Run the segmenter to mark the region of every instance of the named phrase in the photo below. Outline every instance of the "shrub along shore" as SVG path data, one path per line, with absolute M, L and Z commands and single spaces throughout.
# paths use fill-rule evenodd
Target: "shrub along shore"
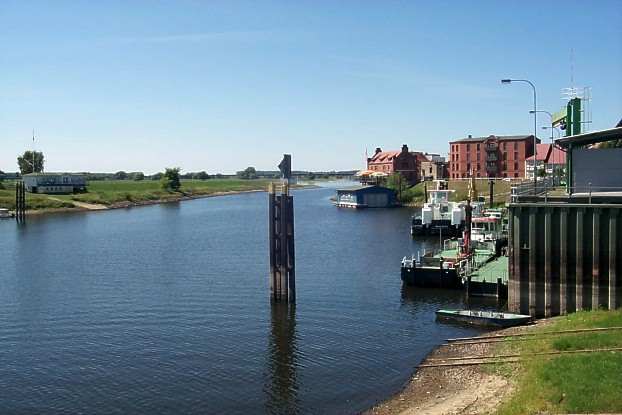
M 270 180 L 262 179 L 247 180 L 239 179 L 211 179 L 207 180 L 181 180 L 181 188 L 177 191 L 164 190 L 158 181 L 145 180 L 141 181 L 123 180 L 89 181 L 88 191 L 84 193 L 57 195 L 47 194 L 27 194 L 26 201 L 28 210 L 40 213 L 58 210 L 83 210 L 91 208 L 100 209 L 134 206 L 175 201 L 194 198 L 245 192 L 266 190 Z M 0 208 L 7 208 L 11 210 L 15 209 L 15 189 L 13 184 L 4 182 L 0 192 Z

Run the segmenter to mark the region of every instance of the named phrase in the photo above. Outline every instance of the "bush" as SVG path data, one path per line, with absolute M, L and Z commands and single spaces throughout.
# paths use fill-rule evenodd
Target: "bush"
M 180 175 L 180 168 L 166 168 L 164 173 L 160 181 L 161 182 L 161 186 L 163 190 L 171 191 L 177 191 L 181 188 Z

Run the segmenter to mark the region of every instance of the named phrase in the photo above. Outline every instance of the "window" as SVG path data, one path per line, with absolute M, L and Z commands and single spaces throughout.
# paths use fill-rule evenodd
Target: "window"
M 506 178 L 507 178 L 507 173 L 503 173 L 503 177 Z
M 515 151 L 514 154 L 514 160 L 518 160 L 518 152 Z
M 480 163 L 477 163 L 477 169 L 479 172 L 480 168 Z
M 480 143 L 477 143 L 477 148 L 476 146 L 478 152 L 480 149 Z
M 507 152 L 504 152 L 503 155 L 503 159 L 504 161 L 507 160 Z
M 518 143 L 516 142 L 514 142 L 514 150 L 517 150 L 518 148 Z
M 469 163 L 467 163 L 467 170 L 470 171 L 471 169 L 471 164 Z
M 470 149 L 470 145 L 468 142 L 466 147 L 467 149 L 468 152 Z
M 480 173 L 478 171 L 477 176 L 478 179 L 480 177 Z
M 518 173 L 514 173 L 514 177 L 517 178 L 518 177 Z
M 515 171 L 518 170 L 518 164 L 516 161 L 514 164 L 514 169 Z
M 507 150 L 507 143 L 504 142 L 503 145 L 503 149 L 504 151 Z

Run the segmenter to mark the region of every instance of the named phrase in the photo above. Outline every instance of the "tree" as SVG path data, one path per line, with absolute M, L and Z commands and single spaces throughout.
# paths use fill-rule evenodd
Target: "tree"
M 113 177 L 114 177 L 115 180 L 125 180 L 128 178 L 128 174 L 124 171 L 119 171 L 115 173 Z
M 134 172 L 130 174 L 131 179 L 135 181 L 140 181 L 144 180 L 145 176 L 144 173 L 140 172 Z
M 166 168 L 160 181 L 163 189 L 166 190 L 178 191 L 181 187 L 180 176 L 180 168 Z
M 193 176 L 194 179 L 201 180 L 207 180 L 211 177 L 204 171 L 200 171 L 202 172 L 195 173 Z
M 156 181 L 160 181 L 162 179 L 163 175 L 163 173 L 159 172 L 157 173 L 156 173 L 151 176 L 151 180 Z
M 253 179 L 257 178 L 256 168 L 252 167 L 247 167 L 245 170 L 237 172 L 237 176 L 242 179 Z
M 38 173 L 43 172 L 44 164 L 44 156 L 42 152 L 25 151 L 22 156 L 18 156 L 17 161 L 21 174 Z M 33 159 L 34 161 L 34 167 L 33 164 Z

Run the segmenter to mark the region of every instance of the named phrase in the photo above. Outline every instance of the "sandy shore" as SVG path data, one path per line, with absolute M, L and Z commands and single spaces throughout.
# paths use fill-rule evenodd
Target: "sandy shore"
M 485 370 L 484 365 L 418 368 L 415 372 L 406 386 L 397 394 L 366 411 L 365 415 L 391 415 L 396 414 L 405 415 L 486 414 L 494 412 L 501 402 L 510 395 L 513 389 L 513 385 L 508 379 Z M 490 343 L 471 344 L 463 345 L 449 343 L 438 347 L 429 354 L 421 364 L 448 363 L 447 358 L 463 358 L 467 356 L 481 356 L 494 354 Z M 530 326 L 505 329 L 487 334 L 508 334 L 528 330 Z M 540 320 L 537 325 L 546 324 L 546 320 Z

